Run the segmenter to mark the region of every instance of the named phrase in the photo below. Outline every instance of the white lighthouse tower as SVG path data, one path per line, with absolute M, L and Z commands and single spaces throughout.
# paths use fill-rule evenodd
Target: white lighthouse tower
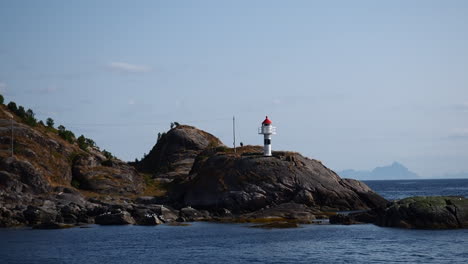
M 264 156 L 272 156 L 271 147 L 271 136 L 274 134 L 276 134 L 276 127 L 274 127 L 273 128 L 272 123 L 268 118 L 268 116 L 266 116 L 266 118 L 262 123 L 262 125 L 259 129 L 258 133 L 264 135 Z

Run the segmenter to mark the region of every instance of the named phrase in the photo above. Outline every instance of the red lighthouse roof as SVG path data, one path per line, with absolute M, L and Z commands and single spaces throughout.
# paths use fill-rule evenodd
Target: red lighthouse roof
M 265 119 L 262 123 L 262 124 L 267 125 L 268 125 L 272 124 L 271 120 L 268 119 L 268 117 L 267 115 Z

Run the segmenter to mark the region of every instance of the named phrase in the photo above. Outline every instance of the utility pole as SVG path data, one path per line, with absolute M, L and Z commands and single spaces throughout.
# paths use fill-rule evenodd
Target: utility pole
M 235 130 L 235 116 L 233 116 L 233 139 L 234 153 L 236 153 L 236 145 Z
M 11 119 L 11 156 L 13 159 L 14 155 L 14 139 L 13 124 L 13 119 Z

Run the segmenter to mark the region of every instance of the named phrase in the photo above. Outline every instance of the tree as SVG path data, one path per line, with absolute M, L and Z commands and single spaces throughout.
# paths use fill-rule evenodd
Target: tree
M 79 147 L 83 150 L 86 151 L 88 147 L 88 144 L 86 143 L 86 139 L 82 134 L 81 136 L 77 138 L 77 142 Z
M 1 94 L 0 97 L 0 104 L 4 105 L 3 104 L 4 102 L 4 98 Z
M 174 122 L 175 127 L 181 126 L 180 125 L 180 123 L 176 122 Z
M 9 102 L 8 106 L 7 104 L 8 109 L 16 114 L 17 110 L 18 112 L 17 106 L 15 102 Z
M 109 151 L 105 150 L 102 151 L 102 152 L 107 159 L 109 160 L 113 158 L 113 156 Z
M 26 112 L 25 117 L 23 118 L 26 123 L 31 126 L 36 126 L 37 122 L 36 117 L 35 119 L 35 115 L 33 111 L 34 110 L 28 109 Z
M 19 106 L 17 111 L 16 114 L 21 118 L 25 118 L 26 116 L 26 112 L 23 106 Z
M 158 143 L 161 138 L 161 134 L 159 131 L 157 138 L 157 141 Z
M 95 141 L 91 139 L 87 138 L 86 137 L 85 141 L 88 146 L 92 147 L 96 147 Z
M 28 109 L 26 112 L 26 117 L 34 118 L 35 116 L 34 112 L 32 111 L 34 110 Z
M 174 123 L 172 121 L 170 124 L 170 129 L 173 129 L 174 127 Z
M 48 117 L 46 121 L 47 127 L 52 128 L 54 127 L 54 121 L 53 119 L 49 117 L 49 119 Z
M 58 135 L 70 143 L 73 143 L 75 139 L 75 137 L 74 133 L 68 130 L 62 125 L 61 124 L 58 128 Z

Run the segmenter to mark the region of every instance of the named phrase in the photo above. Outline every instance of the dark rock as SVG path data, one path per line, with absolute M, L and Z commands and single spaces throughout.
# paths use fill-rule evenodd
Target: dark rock
M 147 205 L 150 204 L 154 204 L 159 203 L 160 199 L 158 197 L 148 196 L 140 196 L 142 197 L 138 197 L 135 201 L 135 203 L 139 204 L 143 204 Z
M 133 218 L 134 218 L 137 225 L 158 225 L 163 223 L 163 222 L 158 216 L 156 213 L 150 210 L 146 209 L 139 209 L 132 213 Z
M 3 181 L 6 182 L 10 182 L 10 183 L 16 179 L 25 184 L 26 190 L 29 190 L 35 193 L 42 193 L 46 192 L 50 190 L 50 186 L 48 182 L 42 174 L 30 163 L 26 161 L 20 160 L 14 157 L 9 157 L 0 159 L 0 170 L 3 170 L 7 172 L 2 174 Z
M 348 215 L 341 214 L 338 214 L 330 216 L 329 221 L 330 224 L 336 224 L 347 225 L 355 224 L 359 223 L 357 222 Z
M 131 216 L 129 212 L 123 211 L 122 212 L 116 213 L 107 213 L 100 215 L 95 218 L 95 222 L 96 224 L 105 225 L 123 225 L 134 224 L 136 223 L 132 216 Z
M 342 179 L 335 173 L 324 166 L 318 161 L 306 158 L 297 153 L 281 152 L 275 152 L 273 157 L 264 157 L 260 155 L 237 155 L 222 153 L 213 154 L 210 156 L 197 158 L 188 179 L 181 185 L 171 190 L 170 194 L 173 200 L 178 201 L 183 205 L 190 205 L 197 208 L 202 208 L 213 211 L 217 208 L 225 208 L 236 213 L 249 212 L 255 211 L 268 206 L 292 202 L 299 203 L 325 211 L 332 210 L 357 210 L 374 208 L 387 204 L 386 200 L 374 192 L 364 183 L 354 180 Z
M 185 207 L 180 210 L 179 215 L 186 221 L 199 221 L 206 220 L 204 221 L 211 219 L 211 218 L 208 212 L 204 210 L 203 211 L 199 211 L 193 208 L 189 207 Z
M 53 203 L 49 201 L 45 201 L 43 207 L 28 206 L 26 210 L 23 213 L 24 217 L 28 224 L 32 226 L 37 224 L 55 222 L 57 217 L 58 213 L 54 207 Z
M 219 139 L 208 133 L 190 126 L 181 125 L 172 129 L 161 137 L 157 143 L 145 158 L 138 163 L 136 165 L 139 171 L 154 174 L 155 177 L 171 180 L 178 177 L 184 177 L 188 175 L 196 157 L 199 153 L 208 148 L 213 148 L 223 146 L 222 142 Z
M 176 221 L 178 218 L 178 216 L 179 212 L 169 207 L 161 205 L 160 208 L 160 213 L 159 213 L 161 220 L 163 220 L 165 223 L 170 222 Z
M 430 229 L 441 229 L 468 228 L 468 199 L 463 197 L 449 197 L 438 196 L 434 197 L 412 197 L 394 202 L 384 209 L 379 209 L 375 210 L 377 217 L 376 224 L 381 226 L 407 228 Z
M 126 164 L 126 163 L 114 161 L 112 167 L 102 166 L 98 156 L 88 155 L 80 155 L 75 158 L 73 165 L 73 180 L 80 184 L 78 188 L 106 194 L 119 194 L 123 195 L 128 194 L 133 194 L 141 192 L 144 188 L 144 183 L 143 179 L 134 168 Z

